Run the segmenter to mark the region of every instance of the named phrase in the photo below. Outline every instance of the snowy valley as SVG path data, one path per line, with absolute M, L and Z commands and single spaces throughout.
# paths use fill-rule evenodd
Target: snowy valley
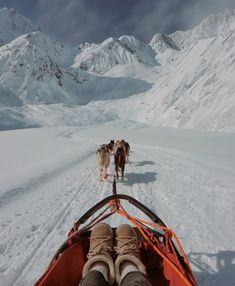
M 50 125 L 51 121 L 46 118 L 48 113 L 62 110 L 65 104 L 65 117 L 69 116 L 70 110 L 72 114 L 71 123 L 80 121 L 74 118 L 74 108 L 79 113 L 89 112 L 95 103 L 95 109 L 103 118 L 103 108 L 107 110 L 106 122 L 115 118 L 124 119 L 132 119 L 156 126 L 161 126 L 218 131 L 234 131 L 235 122 L 234 81 L 235 67 L 234 63 L 235 55 L 235 10 L 227 10 L 222 13 L 210 16 L 191 31 L 178 31 L 170 35 L 156 34 L 148 45 L 131 36 L 122 36 L 118 39 L 110 38 L 99 44 L 92 44 L 86 43 L 76 47 L 69 47 L 54 40 L 39 30 L 28 20 L 12 9 L 5 8 L 0 10 L 0 21 L 6 28 L 0 35 L 0 88 L 1 92 L 0 105 L 0 130 L 26 127 Z M 42 123 L 41 117 L 47 120 Z M 65 119 L 65 125 L 70 124 Z

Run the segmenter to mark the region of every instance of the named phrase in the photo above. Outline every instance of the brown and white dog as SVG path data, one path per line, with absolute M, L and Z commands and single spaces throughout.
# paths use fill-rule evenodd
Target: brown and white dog
M 109 167 L 110 163 L 110 153 L 108 148 L 107 145 L 103 144 L 96 152 L 96 161 L 97 167 L 99 171 L 100 182 L 101 181 L 107 181 L 108 178 L 107 169 Z

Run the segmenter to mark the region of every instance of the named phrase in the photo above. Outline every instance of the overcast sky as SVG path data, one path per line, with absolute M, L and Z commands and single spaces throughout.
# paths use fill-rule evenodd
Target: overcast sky
M 0 0 L 0 8 L 4 7 L 15 8 L 22 14 L 30 19 L 42 29 L 46 33 L 63 42 L 75 45 L 86 42 L 100 42 L 109 37 L 118 37 L 125 34 L 132 35 L 145 42 L 149 42 L 154 35 L 158 32 L 169 34 L 177 30 L 186 30 L 191 28 L 197 24 L 209 14 L 225 10 L 227 8 L 235 8 L 235 0 Z

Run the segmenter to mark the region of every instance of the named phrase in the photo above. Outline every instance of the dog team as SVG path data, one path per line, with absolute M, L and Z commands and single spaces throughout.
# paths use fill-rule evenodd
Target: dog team
M 115 173 L 116 178 L 119 179 L 119 171 L 121 171 L 121 177 L 122 181 L 124 179 L 124 175 L 125 165 L 128 161 L 129 157 L 130 147 L 129 143 L 122 139 L 123 140 L 117 140 L 116 142 L 113 140 L 109 140 L 111 141 L 107 144 L 102 144 L 98 149 L 96 152 L 96 161 L 97 167 L 99 171 L 99 175 L 100 181 L 107 181 L 108 177 L 107 170 L 110 164 L 110 159 L 111 155 L 114 155 Z

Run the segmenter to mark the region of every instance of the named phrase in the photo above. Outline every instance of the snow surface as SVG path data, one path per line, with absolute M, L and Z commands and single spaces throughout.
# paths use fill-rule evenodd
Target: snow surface
M 235 246 L 234 238 L 235 200 L 234 192 L 235 176 L 235 154 L 234 150 L 235 134 L 173 129 L 175 128 L 158 128 L 130 121 L 117 121 L 106 124 L 68 127 L 40 128 L 0 132 L 0 223 L 1 227 L 0 242 L 0 269 L 1 285 L 9 286 L 32 285 L 45 269 L 54 253 L 65 239 L 68 231 L 74 222 L 94 204 L 112 192 L 113 163 L 109 168 L 109 181 L 104 183 L 99 182 L 95 162 L 95 152 L 100 144 L 107 142 L 112 138 L 118 139 L 125 138 L 131 145 L 130 161 L 126 168 L 125 181 L 117 184 L 118 192 L 133 196 L 160 216 L 166 224 L 176 232 L 187 254 L 199 285 L 206 286 L 233 285 L 234 280 Z M 113 227 L 124 221 L 116 216 L 108 220 Z M 134 215 L 140 215 L 133 206 L 127 209 Z

